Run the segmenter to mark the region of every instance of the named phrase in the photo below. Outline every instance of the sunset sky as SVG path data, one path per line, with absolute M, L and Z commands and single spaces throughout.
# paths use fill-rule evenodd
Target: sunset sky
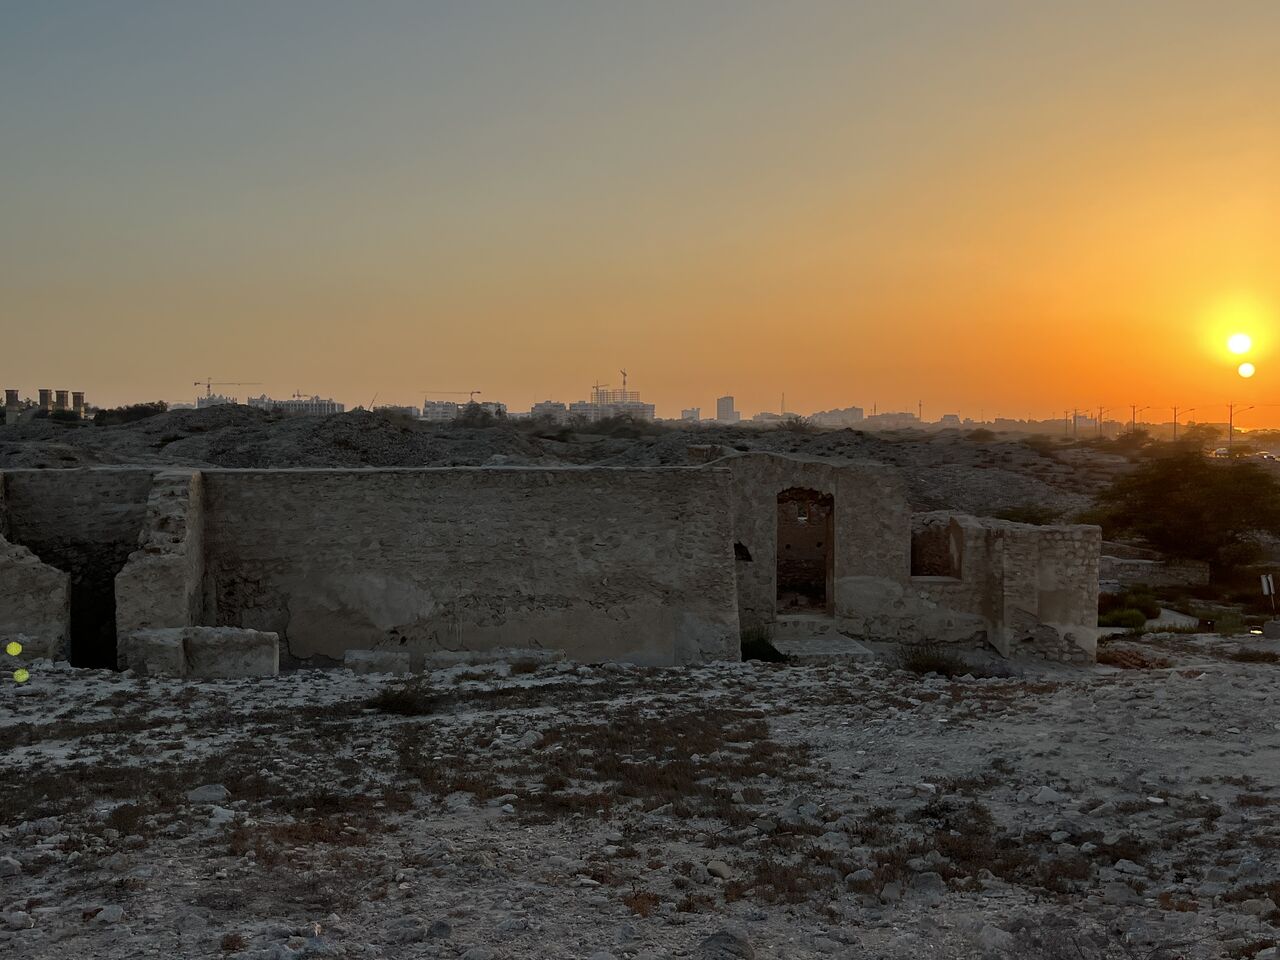
M 850 405 L 976 416 L 1050 417 L 1071 406 L 1197 406 L 1196 419 L 1224 419 L 1227 399 L 1257 404 L 1241 426 L 1280 422 L 1280 2 L 752 2 L 721 0 L 551 2 L 67 2 L 0 0 L 0 375 L 4 387 L 85 389 L 94 403 L 192 399 L 195 379 L 262 381 L 231 392 L 329 394 L 349 404 L 422 402 L 422 390 L 478 390 L 519 410 L 540 399 L 583 399 L 594 381 L 618 385 L 620 366 L 663 417 L 731 392 L 746 415 L 786 403 L 800 413 Z M 1255 341 L 1246 358 L 1230 355 L 1224 341 L 1241 330 Z M 1248 382 L 1234 372 L 1242 358 L 1258 367 Z

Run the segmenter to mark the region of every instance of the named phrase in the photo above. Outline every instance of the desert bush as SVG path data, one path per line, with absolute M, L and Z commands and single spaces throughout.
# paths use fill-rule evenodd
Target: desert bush
M 386 688 L 365 700 L 365 707 L 392 714 L 404 716 L 420 716 L 433 714 L 438 711 L 441 701 L 437 695 L 419 686 L 412 684 L 405 684 Z
M 1132 630 L 1142 630 L 1148 618 L 1144 612 L 1138 609 L 1127 607 L 1110 611 L 1099 615 L 1098 622 L 1099 627 L 1120 627 Z
M 93 419 L 94 426 L 115 426 L 135 422 L 165 413 L 168 409 L 167 403 L 160 401 L 130 405 L 109 409 L 101 409 L 96 412 Z
M 1161 606 L 1158 600 L 1145 589 L 1134 589 L 1121 593 L 1104 593 L 1099 596 L 1099 615 L 1111 613 L 1119 610 L 1134 609 L 1141 611 L 1147 619 L 1153 619 L 1159 616 Z
M 971 668 L 952 650 L 936 642 L 930 641 L 922 643 L 902 646 L 894 655 L 894 664 L 897 668 L 921 675 L 935 673 L 948 677 L 962 676 L 971 672 Z

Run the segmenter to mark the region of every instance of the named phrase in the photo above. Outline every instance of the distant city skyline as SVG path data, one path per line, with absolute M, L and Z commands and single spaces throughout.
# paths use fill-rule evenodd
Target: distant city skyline
M 96 403 L 183 398 L 196 377 L 263 382 L 252 392 L 421 405 L 425 390 L 477 390 L 516 409 L 544 399 L 583 400 L 596 379 L 617 389 L 624 366 L 664 418 L 732 392 L 743 415 L 787 406 L 813 412 L 855 404 L 937 415 L 1042 417 L 1065 406 L 1256 404 L 1244 424 L 1280 423 L 1280 292 L 1280 130 L 1273 97 L 1280 84 L 1280 5 L 1245 0 L 1225 6 L 1180 0 L 1117 3 L 741 2 L 385 4 L 358 6 L 327 0 L 182 4 L 0 1 L 0 323 L 5 331 L 0 377 L 13 385 L 81 385 Z M 1224 347 L 1236 332 L 1253 337 L 1246 358 Z

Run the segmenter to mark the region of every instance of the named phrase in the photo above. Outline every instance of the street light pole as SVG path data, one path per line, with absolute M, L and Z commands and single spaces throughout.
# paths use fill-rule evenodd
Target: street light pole
M 1229 415 L 1228 444 L 1227 446 L 1228 452 L 1228 459 L 1232 457 L 1233 440 L 1235 403 L 1228 403 Z M 1239 412 L 1246 412 L 1253 409 L 1253 405 L 1244 408 Z
M 1177 434 L 1179 422 L 1179 407 L 1175 405 L 1173 408 L 1173 441 L 1177 442 Z M 1182 412 L 1187 413 L 1195 412 L 1195 408 L 1190 408 Z

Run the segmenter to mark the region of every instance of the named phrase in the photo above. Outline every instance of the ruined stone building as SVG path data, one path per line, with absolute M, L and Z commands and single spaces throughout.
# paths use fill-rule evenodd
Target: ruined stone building
M 882 465 L 697 448 L 694 466 L 661 468 L 539 467 L 182 470 L 139 467 L 9 471 L 0 475 L 0 638 L 22 635 L 29 650 L 87 666 L 115 666 L 118 640 L 158 628 L 221 626 L 273 632 L 286 662 L 335 663 L 349 651 L 400 651 L 417 661 L 435 652 L 520 648 L 558 650 L 577 660 L 673 664 L 737 658 L 743 630 L 903 643 L 939 641 L 1074 662 L 1094 659 L 1100 532 L 1092 526 L 1031 526 L 943 513 L 911 514 L 895 469 Z

